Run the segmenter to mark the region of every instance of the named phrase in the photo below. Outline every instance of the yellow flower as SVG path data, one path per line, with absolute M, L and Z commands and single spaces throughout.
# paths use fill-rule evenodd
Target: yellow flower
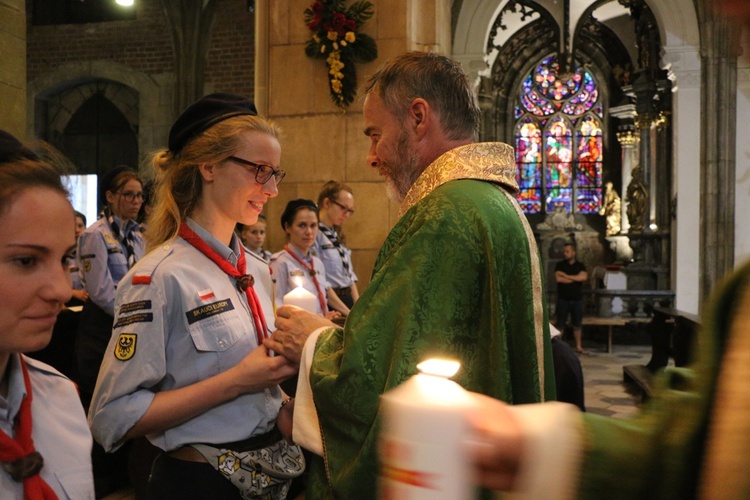
M 318 43 L 320 42 L 320 39 L 317 34 L 313 34 L 312 37 L 315 42 Z
M 320 49 L 321 54 L 322 53 L 325 53 L 326 47 L 325 45 L 322 45 Z
M 345 40 L 350 43 L 354 43 L 356 40 L 356 36 L 354 32 L 350 31 L 345 34 Z
M 333 45 L 334 50 L 338 51 L 339 50 L 339 46 L 338 43 L 334 42 Z
M 347 46 L 347 42 L 345 40 L 341 40 L 340 44 L 342 47 L 346 47 Z
M 342 89 L 342 84 L 340 80 L 336 79 L 332 79 L 331 82 L 331 87 L 334 92 L 340 94 Z
M 335 41 L 338 37 L 338 33 L 335 31 L 329 31 L 327 34 L 328 39 L 332 41 Z

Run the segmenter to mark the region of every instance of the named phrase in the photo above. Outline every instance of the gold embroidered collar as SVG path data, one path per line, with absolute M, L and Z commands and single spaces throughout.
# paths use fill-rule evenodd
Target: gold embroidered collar
M 518 192 L 518 185 L 516 181 L 516 166 L 513 148 L 505 143 L 495 142 L 487 143 L 473 143 L 455 148 L 443 154 L 428 166 L 410 189 L 401 205 L 398 217 L 403 216 L 408 210 L 438 187 L 447 182 L 460 179 L 472 179 L 488 181 L 500 184 L 513 193 Z

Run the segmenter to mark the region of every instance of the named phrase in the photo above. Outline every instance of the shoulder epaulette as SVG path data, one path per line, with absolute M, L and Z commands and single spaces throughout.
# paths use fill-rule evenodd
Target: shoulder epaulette
M 166 257 L 172 253 L 173 249 L 171 244 L 167 243 L 148 253 L 138 264 L 138 268 L 131 278 L 131 285 L 147 285 L 151 283 L 151 278 L 156 268 Z

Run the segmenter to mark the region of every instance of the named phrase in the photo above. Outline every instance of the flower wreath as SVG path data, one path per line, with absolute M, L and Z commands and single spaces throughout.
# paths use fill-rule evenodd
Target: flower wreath
M 305 50 L 308 57 L 325 58 L 329 71 L 328 81 L 331 98 L 338 107 L 345 109 L 353 102 L 357 86 L 355 62 L 368 62 L 377 58 L 377 47 L 374 38 L 356 31 L 374 14 L 374 6 L 370 1 L 358 0 L 347 9 L 344 0 L 317 0 L 304 11 L 305 21 L 312 34 L 307 43 Z

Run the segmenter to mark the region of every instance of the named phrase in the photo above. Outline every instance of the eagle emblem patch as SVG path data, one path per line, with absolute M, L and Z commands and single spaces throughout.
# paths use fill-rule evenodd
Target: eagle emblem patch
M 130 359 L 134 356 L 136 349 L 137 334 L 121 333 L 118 338 L 114 354 L 117 359 L 122 361 L 126 361 Z

